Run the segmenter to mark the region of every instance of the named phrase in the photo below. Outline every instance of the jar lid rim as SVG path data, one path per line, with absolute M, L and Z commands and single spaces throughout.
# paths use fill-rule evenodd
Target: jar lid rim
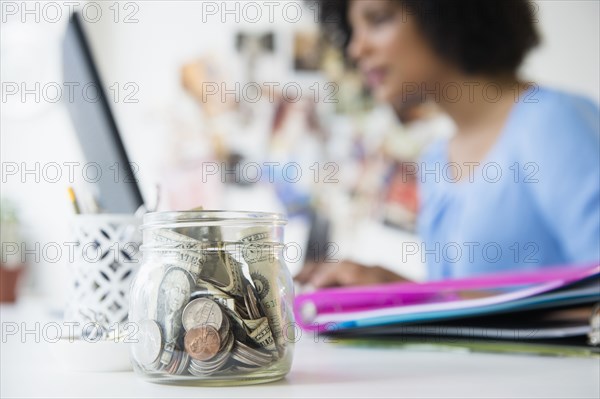
M 232 221 L 266 223 L 287 224 L 287 218 L 281 213 L 246 211 L 207 210 L 189 210 L 187 211 L 166 211 L 146 213 L 143 218 L 143 224 L 142 228 L 158 225 L 165 223 L 190 222 L 203 222 Z

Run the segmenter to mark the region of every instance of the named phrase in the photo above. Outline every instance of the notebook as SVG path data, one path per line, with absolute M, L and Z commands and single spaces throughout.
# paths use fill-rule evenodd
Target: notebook
M 439 327 L 446 327 L 439 335 L 458 336 L 470 326 L 460 321 L 478 319 L 479 324 L 471 326 L 470 334 L 477 332 L 482 336 L 493 333 L 502 334 L 502 324 L 490 325 L 489 316 L 527 312 L 539 313 L 548 310 L 582 307 L 600 302 L 600 264 L 549 267 L 533 272 L 505 273 L 472 278 L 421 283 L 397 283 L 372 286 L 328 289 L 297 295 L 294 308 L 297 321 L 302 328 L 329 334 L 380 334 L 426 335 L 425 331 L 406 327 L 412 325 L 426 325 L 430 327 L 434 322 Z M 590 325 L 567 326 L 557 322 L 546 326 L 543 332 L 547 340 L 565 333 L 572 336 L 590 333 Z M 512 324 L 508 330 L 514 333 L 524 326 Z M 541 334 L 535 338 L 544 339 Z

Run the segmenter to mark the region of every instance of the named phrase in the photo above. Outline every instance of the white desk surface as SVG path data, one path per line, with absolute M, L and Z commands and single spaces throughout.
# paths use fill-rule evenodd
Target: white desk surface
M 438 352 L 389 348 L 368 348 L 344 346 L 314 341 L 313 334 L 305 334 L 296 346 L 294 363 L 290 374 L 283 380 L 262 385 L 216 388 L 163 385 L 146 382 L 130 372 L 111 372 L 99 373 L 66 371 L 58 367 L 51 354 L 49 343 L 36 343 L 29 339 L 24 343 L 14 337 L 1 337 L 0 398 L 20 397 L 78 397 L 167 397 L 171 398 L 190 397 L 239 397 L 243 398 L 294 397 L 345 397 L 425 397 L 454 398 L 483 397 L 600 398 L 600 358 L 564 358 L 460 352 Z M 48 319 L 39 301 L 34 307 L 31 301 L 17 305 L 0 305 L 1 323 L 43 321 Z

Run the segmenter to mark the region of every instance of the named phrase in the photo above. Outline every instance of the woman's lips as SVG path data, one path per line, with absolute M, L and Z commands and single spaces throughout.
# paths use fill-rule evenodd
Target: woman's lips
M 381 68 L 374 68 L 367 71 L 366 71 L 365 75 L 367 83 L 369 87 L 374 88 L 383 84 L 386 74 L 385 69 Z

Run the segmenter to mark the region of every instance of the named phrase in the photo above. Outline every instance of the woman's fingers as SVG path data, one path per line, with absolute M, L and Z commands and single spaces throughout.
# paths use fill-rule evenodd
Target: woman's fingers
M 339 280 L 340 276 L 341 267 L 340 267 L 343 263 L 337 264 L 323 264 L 321 268 L 317 272 L 313 274 L 312 278 L 309 283 L 316 288 L 331 287 L 341 285 Z
M 369 285 L 386 283 L 396 281 L 406 281 L 404 278 L 384 268 L 378 266 L 372 267 L 362 265 L 351 262 L 340 262 L 342 263 L 328 265 L 320 268 L 313 274 L 313 278 L 309 282 L 316 288 L 322 288 L 340 286 Z
M 319 265 L 318 263 L 314 262 L 307 262 L 302 268 L 300 271 L 294 278 L 295 281 L 302 285 L 306 284 L 310 281 L 313 276 Z
M 310 285 L 316 288 L 321 288 L 341 286 L 366 285 L 386 283 L 396 281 L 406 281 L 404 278 L 384 268 L 377 266 L 372 267 L 361 265 L 353 262 L 343 261 L 338 263 L 320 263 L 311 262 L 307 263 L 295 277 L 294 280 L 302 285 Z
M 365 272 L 371 268 L 351 262 L 344 262 L 329 264 L 315 273 L 311 283 L 317 288 L 340 286 L 344 286 L 359 285 L 363 284 L 364 276 Z

